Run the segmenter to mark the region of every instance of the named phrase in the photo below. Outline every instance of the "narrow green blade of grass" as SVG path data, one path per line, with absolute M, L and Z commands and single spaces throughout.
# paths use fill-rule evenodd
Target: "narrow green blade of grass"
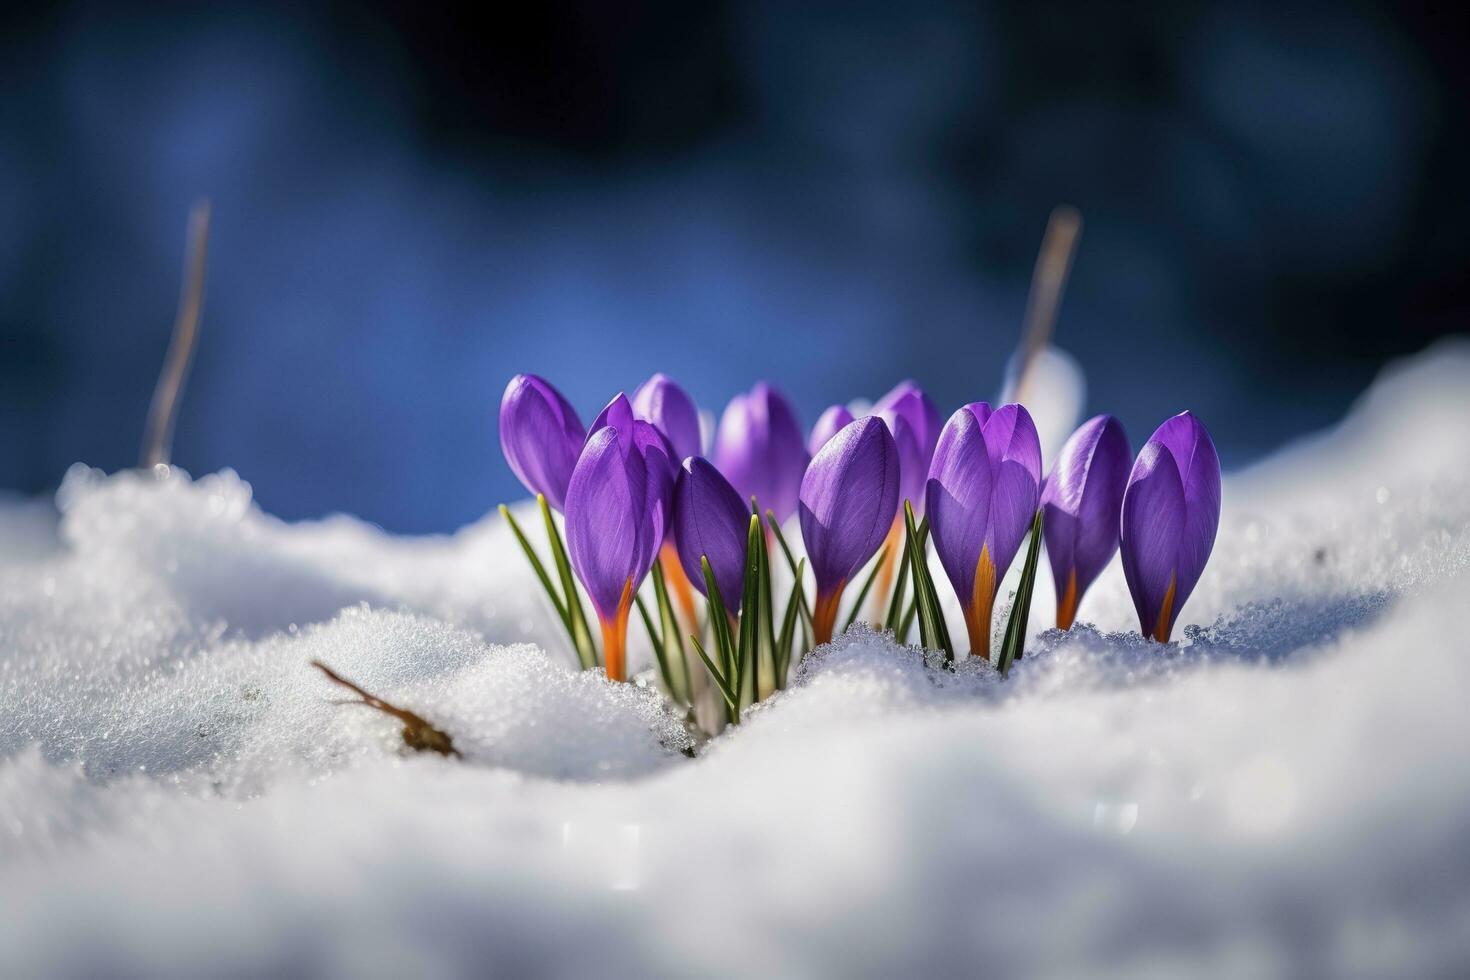
M 736 656 L 735 643 L 731 633 L 728 613 L 707 556 L 701 556 L 701 569 L 706 585 L 708 617 L 721 663 L 716 682 L 723 687 L 722 694 L 726 698 L 728 720 L 735 725 L 740 722 L 740 708 L 739 689 L 734 685 L 736 669 Z M 692 636 L 697 650 L 705 661 L 707 669 L 714 665 L 696 638 Z
M 732 722 L 738 723 L 738 704 L 730 687 L 700 642 L 698 638 L 691 634 L 690 638 L 697 653 L 705 664 L 708 673 L 726 704 Z
M 917 529 L 911 504 L 905 501 L 905 526 L 910 545 L 910 569 L 915 590 L 918 621 L 920 628 L 921 642 L 926 649 L 940 650 L 944 651 L 946 663 L 953 663 L 954 656 L 943 615 L 928 567 L 926 546 Z
M 907 645 L 909 635 L 917 614 L 917 588 L 915 588 L 915 595 L 911 597 L 901 619 L 897 622 L 895 638 L 899 644 Z M 927 516 L 919 523 L 917 536 L 921 555 L 927 547 L 927 539 L 929 531 L 929 525 Z M 911 554 L 906 540 L 906 554 Z M 908 572 L 909 566 L 906 561 L 904 570 Z
M 735 645 L 731 634 L 728 614 L 707 556 L 701 556 L 702 573 L 705 579 L 711 628 L 721 660 L 726 679 L 733 681 L 737 668 Z
M 570 631 L 583 669 L 594 669 L 599 666 L 597 650 L 586 620 L 571 567 L 549 505 L 544 495 L 538 493 L 537 500 L 545 524 L 553 558 L 562 584 Z
M 789 567 L 794 575 L 796 568 L 796 560 L 790 548 L 785 539 L 773 510 L 768 509 L 765 513 L 766 519 L 783 552 Z
M 1021 657 L 1028 629 L 1029 614 L 1037 571 L 1042 531 L 1042 512 L 1039 508 L 1033 519 L 1030 532 L 1031 536 L 1022 573 L 1000 651 L 997 666 L 1002 676 L 1006 676 L 1012 664 Z
M 641 596 L 635 596 L 634 601 L 644 625 L 666 690 L 674 697 L 679 697 L 670 678 L 669 667 L 665 653 L 664 645 Z
M 759 699 L 759 644 L 762 625 L 760 621 L 760 574 L 759 539 L 762 535 L 760 518 L 753 514 L 748 525 L 746 566 L 739 621 L 738 656 L 735 690 L 740 694 L 743 708 Z M 747 679 L 750 687 L 747 693 Z
M 916 604 L 921 646 L 925 649 L 935 649 L 937 638 L 932 627 L 932 612 L 929 607 L 927 594 L 923 586 L 923 576 L 924 552 L 918 541 L 912 509 L 905 504 L 905 528 L 912 575 L 914 579 Z
M 929 595 L 929 602 L 934 612 L 936 628 L 941 646 L 946 656 L 946 663 L 953 664 L 955 657 L 953 645 L 947 626 L 942 604 L 927 561 L 928 522 L 926 517 L 919 527 L 920 559 L 924 569 L 924 586 Z
M 758 637 L 757 662 L 758 666 L 757 681 L 768 681 L 768 684 L 758 685 L 756 697 L 761 698 L 764 692 L 768 693 L 784 686 L 781 678 L 776 672 L 776 644 L 770 558 L 763 529 L 757 515 L 754 539 L 758 550 L 760 562 L 759 582 L 760 588 L 760 631 Z
M 916 616 L 917 604 L 916 595 L 910 602 L 898 628 L 896 635 L 897 642 L 907 646 L 909 634 Z
M 844 633 L 855 622 L 881 568 L 888 554 L 888 545 L 881 548 L 852 605 L 842 629 Z
M 792 650 L 798 618 L 799 602 L 796 593 L 801 587 L 800 572 L 804 570 L 805 558 L 798 563 L 797 581 L 793 585 L 792 593 L 788 598 L 780 633 L 776 641 L 776 681 L 778 688 L 783 689 L 788 681 Z
M 678 623 L 670 601 L 661 560 L 655 560 L 652 571 L 653 586 L 660 617 L 661 641 L 668 660 L 667 673 L 674 698 L 684 704 L 692 703 L 692 681 Z
M 898 564 L 897 576 L 884 619 L 883 624 L 897 635 L 897 630 L 904 608 L 903 604 L 909 572 L 909 550 L 906 534 L 901 558 Z
M 780 546 L 789 567 L 798 584 L 802 581 L 795 558 L 784 537 L 773 511 L 767 509 L 766 514 L 767 523 Z M 798 591 L 800 599 L 799 607 L 804 626 L 809 637 L 813 631 L 811 610 L 803 588 Z
M 946 663 L 952 664 L 954 660 L 953 646 L 948 629 L 939 595 L 927 559 L 927 542 L 929 535 L 929 523 L 927 516 L 918 524 L 917 535 L 919 546 L 920 563 L 923 569 L 923 585 L 929 597 L 929 603 L 934 612 L 935 626 L 940 645 L 946 655 Z
M 502 516 L 506 520 L 548 596 L 552 602 L 565 628 L 571 633 L 570 620 L 566 609 L 543 564 L 535 552 L 507 505 L 501 504 L 499 510 Z

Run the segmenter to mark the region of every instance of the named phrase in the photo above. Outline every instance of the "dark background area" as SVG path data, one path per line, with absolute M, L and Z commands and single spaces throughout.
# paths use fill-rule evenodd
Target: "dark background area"
M 209 194 L 215 216 L 202 340 L 173 456 L 192 473 L 236 467 L 268 511 L 295 519 L 344 509 L 400 531 L 449 530 L 522 493 L 499 456 L 494 413 L 507 377 L 524 369 L 552 377 L 589 419 L 613 393 L 664 369 L 713 410 L 761 376 L 789 390 L 810 423 L 828 402 L 878 395 L 903 375 L 918 378 L 945 408 L 994 395 L 1018 332 L 1036 248 L 1052 205 L 1075 203 L 1087 221 L 1056 338 L 1087 370 L 1089 411 L 1116 411 L 1138 444 L 1161 418 L 1188 406 L 1203 415 L 1231 466 L 1335 420 L 1384 362 L 1467 326 L 1470 34 L 1461 7 L 1243 5 L 555 3 L 458 8 L 385 2 L 318 6 L 66 4 L 0 14 L 0 486 L 43 492 L 77 459 L 110 470 L 132 465 L 174 314 L 189 202 Z

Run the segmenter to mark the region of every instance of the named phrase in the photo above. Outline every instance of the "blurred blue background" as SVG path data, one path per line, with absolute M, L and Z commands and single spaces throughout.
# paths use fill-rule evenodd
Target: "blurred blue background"
M 77 459 L 112 470 L 132 464 L 174 315 L 189 202 L 210 195 L 215 215 L 202 338 L 173 459 L 194 473 L 235 466 L 268 510 L 291 519 L 347 510 L 397 531 L 447 531 L 522 493 L 499 455 L 494 412 L 507 377 L 525 369 L 553 378 L 589 420 L 610 395 L 664 369 L 713 409 L 761 376 L 789 390 L 810 423 L 828 402 L 880 394 L 903 375 L 920 379 L 945 409 L 995 393 L 1019 328 L 1037 245 L 1053 204 L 1074 203 L 1087 221 L 1056 337 L 1087 369 L 1090 409 L 1120 413 L 1137 444 L 1161 418 L 1189 406 L 1209 423 L 1230 466 L 1336 419 L 1384 361 L 1467 325 L 1468 28 L 1458 4 L 1432 13 L 1403 6 L 1010 5 L 564 2 L 458 8 L 412 3 L 155 5 L 64 3 L 0 14 L 0 486 L 43 492 Z

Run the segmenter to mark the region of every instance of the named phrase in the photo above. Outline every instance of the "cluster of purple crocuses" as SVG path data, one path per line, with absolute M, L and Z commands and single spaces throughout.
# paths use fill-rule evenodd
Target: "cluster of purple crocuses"
M 516 477 L 541 499 L 554 556 L 561 550 L 548 506 L 564 514 L 569 564 L 589 597 L 601 626 L 604 665 L 610 678 L 626 679 L 626 627 L 640 587 L 653 568 L 661 598 L 667 577 L 689 626 L 697 629 L 690 586 L 708 596 L 712 585 L 733 620 L 751 567 L 752 515 L 768 514 L 770 535 L 796 514 L 817 592 L 809 610 L 799 580 L 793 589 L 814 643 L 830 641 L 846 589 L 881 550 L 863 595 L 879 575 L 877 622 L 904 536 L 904 501 L 921 517 L 963 609 L 971 655 L 989 657 L 993 609 L 1000 584 L 1038 514 L 1056 587 L 1058 628 L 1070 628 L 1086 591 L 1119 549 L 1143 635 L 1166 643 L 1210 556 L 1220 514 L 1220 465 L 1209 433 L 1191 413 L 1181 413 L 1159 426 L 1135 460 L 1121 422 L 1108 414 L 1089 419 L 1067 440 L 1046 478 L 1037 430 L 1024 405 L 976 402 L 961 407 L 945 422 L 930 398 L 914 382 L 904 381 L 859 418 L 841 404 L 829 408 L 806 434 L 789 399 L 764 381 L 731 401 L 719 422 L 712 452 L 704 457 L 698 407 L 681 385 L 658 373 L 628 398 L 620 392 L 585 430 L 567 399 L 540 376 L 518 374 L 505 389 L 499 420 L 503 452 Z M 575 592 L 563 560 L 561 594 L 529 549 L 533 564 L 582 652 Z

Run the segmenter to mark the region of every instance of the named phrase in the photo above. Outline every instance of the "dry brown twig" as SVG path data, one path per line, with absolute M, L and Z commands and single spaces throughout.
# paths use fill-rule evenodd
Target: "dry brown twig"
M 1032 365 L 1036 357 L 1049 343 L 1082 226 L 1081 213 L 1072 206 L 1063 204 L 1056 207 L 1051 213 L 1033 273 L 1021 343 L 1015 387 L 1009 400 L 1023 402 Z
M 336 702 L 340 704 L 360 704 L 385 713 L 403 722 L 402 739 L 407 746 L 416 751 L 430 751 L 447 757 L 462 758 L 461 753 L 455 748 L 449 735 L 433 726 L 419 715 L 383 700 L 343 677 L 320 661 L 314 659 L 310 664 L 323 672 L 331 681 L 352 691 L 360 699 Z
M 194 356 L 203 304 L 210 215 L 209 199 L 200 199 L 191 210 L 186 248 L 184 277 L 172 336 L 151 402 L 139 463 L 143 469 L 170 463 L 173 437 L 181 402 L 181 397 Z

